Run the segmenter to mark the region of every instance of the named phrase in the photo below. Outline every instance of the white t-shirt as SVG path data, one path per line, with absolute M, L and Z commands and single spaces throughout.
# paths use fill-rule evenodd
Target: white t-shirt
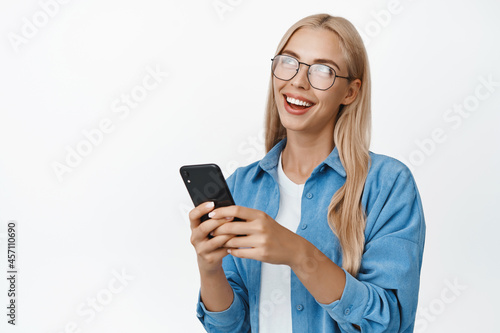
M 262 262 L 259 308 L 259 333 L 271 333 L 292 332 L 291 301 L 291 291 L 290 282 L 291 270 L 289 266 L 285 265 L 275 265 Z M 301 200 L 304 184 L 296 184 L 289 179 L 283 171 L 281 153 L 278 164 L 278 179 L 280 194 L 279 209 L 276 220 L 279 223 L 295 233 L 300 222 L 301 212 Z

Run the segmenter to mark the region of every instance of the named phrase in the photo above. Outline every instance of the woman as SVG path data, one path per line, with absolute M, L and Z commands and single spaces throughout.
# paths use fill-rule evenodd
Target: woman
M 237 205 L 213 209 L 213 203 L 203 203 L 189 213 L 192 231 L 191 241 L 196 250 L 201 280 L 197 316 L 208 332 L 392 332 L 413 332 L 426 228 L 419 193 L 410 170 L 396 159 L 369 151 L 371 118 L 370 99 L 370 77 L 367 55 L 361 39 L 353 25 L 347 19 L 320 14 L 304 18 L 292 26 L 283 37 L 272 60 L 272 71 L 266 115 L 266 156 L 261 160 L 237 170 L 226 180 Z M 200 224 L 200 217 L 208 212 L 211 219 Z M 235 217 L 242 218 L 244 222 L 231 221 Z

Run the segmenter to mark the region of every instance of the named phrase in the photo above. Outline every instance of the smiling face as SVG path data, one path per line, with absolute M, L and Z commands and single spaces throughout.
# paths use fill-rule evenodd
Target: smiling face
M 341 104 L 350 104 L 355 98 L 360 86 L 360 80 L 349 80 L 337 77 L 333 85 L 328 89 L 323 91 L 311 87 L 307 77 L 309 67 L 301 64 L 299 71 L 291 80 L 287 81 L 280 80 L 273 76 L 273 86 L 275 99 L 281 123 L 287 130 L 287 135 L 294 131 L 306 134 L 317 134 L 327 131 L 333 133 L 334 123 Z M 324 64 L 333 68 L 338 76 L 348 76 L 347 66 L 341 50 L 339 38 L 334 32 L 324 29 L 316 29 L 305 27 L 296 31 L 290 38 L 280 54 L 293 56 L 301 62 L 309 64 Z M 298 104 L 303 106 L 293 105 Z

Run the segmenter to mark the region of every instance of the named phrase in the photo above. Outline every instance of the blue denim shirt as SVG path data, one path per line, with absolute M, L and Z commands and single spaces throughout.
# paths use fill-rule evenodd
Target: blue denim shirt
M 420 196 L 413 177 L 408 167 L 396 159 L 370 151 L 371 162 L 362 197 L 362 204 L 366 211 L 365 246 L 359 273 L 354 277 L 343 269 L 346 275 L 346 283 L 341 299 L 328 304 L 318 303 L 292 271 L 291 276 L 291 295 L 293 332 L 359 332 L 352 324 L 358 325 L 362 332 L 413 332 L 418 299 L 420 274 L 423 256 L 426 226 Z M 314 169 L 305 184 L 302 197 L 301 220 L 296 233 L 308 240 L 340 267 L 342 263 L 341 249 L 339 241 L 330 228 L 327 221 L 327 212 L 332 196 L 345 182 L 346 173 L 335 147 L 328 157 Z M 197 316 L 208 332 L 258 332 L 261 262 L 253 259 L 243 259 L 227 255 L 223 260 L 223 269 L 234 293 L 234 300 L 229 308 L 220 312 L 210 312 L 198 297 Z M 236 204 L 265 211 L 271 218 L 276 218 L 279 207 L 279 188 L 277 180 L 277 165 L 280 153 L 286 144 L 286 138 L 274 146 L 263 159 L 238 169 L 226 179 Z

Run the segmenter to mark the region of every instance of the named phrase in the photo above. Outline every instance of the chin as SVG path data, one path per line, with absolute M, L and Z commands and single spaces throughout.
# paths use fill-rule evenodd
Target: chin
M 304 121 L 304 119 L 296 118 L 292 118 L 293 116 L 286 113 L 286 111 L 282 111 L 278 110 L 281 123 L 285 129 L 293 131 L 302 131 L 306 129 L 307 129 L 307 122 Z

